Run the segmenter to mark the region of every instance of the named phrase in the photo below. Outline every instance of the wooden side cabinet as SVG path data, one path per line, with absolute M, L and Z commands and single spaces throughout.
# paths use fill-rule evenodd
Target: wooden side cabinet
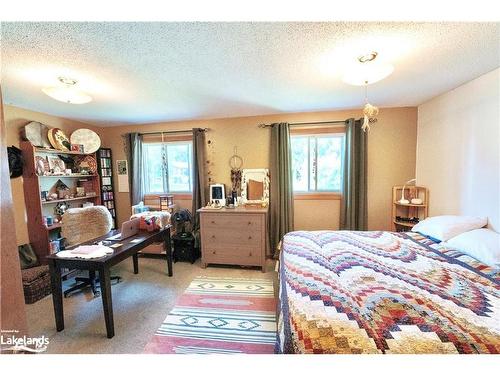
M 403 186 L 394 186 L 392 194 L 392 230 L 395 232 L 404 232 L 409 231 L 420 221 L 424 219 L 428 216 L 428 210 L 429 194 L 427 188 L 420 186 L 413 186 L 406 186 L 403 194 Z M 412 199 L 418 199 L 418 203 L 412 203 Z M 402 195 L 407 202 L 401 202 Z
M 267 239 L 268 235 L 267 230 L 267 208 L 250 208 L 238 207 L 233 209 L 223 208 L 218 210 L 203 208 L 199 210 L 201 226 L 201 247 L 202 259 L 201 264 L 204 269 L 209 264 L 228 264 L 246 266 L 258 266 L 262 268 L 262 272 L 265 272 Z

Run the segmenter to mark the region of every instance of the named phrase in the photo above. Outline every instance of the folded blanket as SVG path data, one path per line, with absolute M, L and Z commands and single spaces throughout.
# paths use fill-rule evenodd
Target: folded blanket
M 103 257 L 113 253 L 113 249 L 109 247 L 102 245 L 83 245 L 71 250 L 59 251 L 56 255 L 62 258 L 72 258 L 91 259 Z

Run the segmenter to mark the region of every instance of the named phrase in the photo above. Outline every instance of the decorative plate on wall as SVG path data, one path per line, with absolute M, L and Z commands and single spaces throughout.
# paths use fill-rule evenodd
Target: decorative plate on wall
M 34 146 L 38 147 L 51 148 L 51 144 L 49 143 L 48 136 L 48 130 L 49 130 L 47 126 L 41 123 L 37 122 L 31 122 L 24 126 L 24 132 L 23 137 L 27 140 Z
M 87 129 L 76 129 L 71 135 L 70 140 L 71 144 L 76 144 L 83 145 L 83 150 L 85 154 L 95 153 L 100 147 L 101 143 L 100 137 L 94 131 Z
M 80 169 L 84 169 L 88 170 L 92 174 L 97 174 L 97 164 L 96 160 L 93 156 L 89 155 L 85 155 L 87 156 L 79 156 L 76 162 L 77 167 Z
M 48 132 L 48 138 L 52 146 L 56 149 L 63 151 L 69 151 L 70 149 L 70 144 L 69 140 L 67 136 L 61 129 L 57 128 L 51 128 Z

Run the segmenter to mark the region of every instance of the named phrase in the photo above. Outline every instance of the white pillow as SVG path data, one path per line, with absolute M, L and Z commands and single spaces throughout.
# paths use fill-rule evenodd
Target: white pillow
M 440 241 L 446 241 L 453 237 L 457 236 L 462 233 L 483 227 L 487 225 L 487 218 L 480 217 L 462 216 L 445 215 L 443 216 L 436 216 L 427 218 L 415 225 L 412 229 L 413 232 L 418 232 L 424 235 L 431 237 Z
M 486 264 L 495 268 L 500 268 L 500 234 L 488 229 L 478 229 L 463 233 L 451 239 L 445 243 L 445 245 L 458 250 Z

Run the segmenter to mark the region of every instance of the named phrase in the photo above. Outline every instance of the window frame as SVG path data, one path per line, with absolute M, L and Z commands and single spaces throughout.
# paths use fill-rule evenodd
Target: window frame
M 165 148 L 167 160 L 167 173 L 164 174 L 163 180 L 163 184 L 167 191 L 155 192 L 147 190 L 144 183 L 144 197 L 152 197 L 164 194 L 169 194 L 185 198 L 189 196 L 192 197 L 193 191 L 193 172 L 192 168 L 193 146 L 193 141 L 192 136 L 166 136 L 165 134 L 163 141 L 158 137 L 152 137 L 143 141 L 143 148 L 153 144 L 158 145 L 165 144 L 167 148 L 169 144 L 186 144 L 191 145 L 190 153 L 188 162 L 188 166 L 190 174 L 189 179 L 190 191 L 170 191 L 170 183 L 168 177 L 168 152 Z M 145 153 L 143 149 L 143 168 L 147 168 L 147 161 L 144 157 Z
M 310 169 L 310 138 L 315 136 L 316 142 L 316 164 L 317 162 L 317 138 L 332 136 L 342 137 L 342 155 L 345 150 L 345 126 L 336 126 L 334 127 L 316 127 L 292 128 L 290 131 L 290 137 L 308 137 L 308 165 Z M 342 197 L 342 188 L 339 190 L 321 190 L 293 191 L 294 200 L 340 200 Z M 341 166 L 342 172 L 344 168 L 344 157 L 342 157 Z M 315 179 L 315 187 L 317 187 L 317 173 Z M 310 175 L 308 181 L 308 190 L 310 185 Z

